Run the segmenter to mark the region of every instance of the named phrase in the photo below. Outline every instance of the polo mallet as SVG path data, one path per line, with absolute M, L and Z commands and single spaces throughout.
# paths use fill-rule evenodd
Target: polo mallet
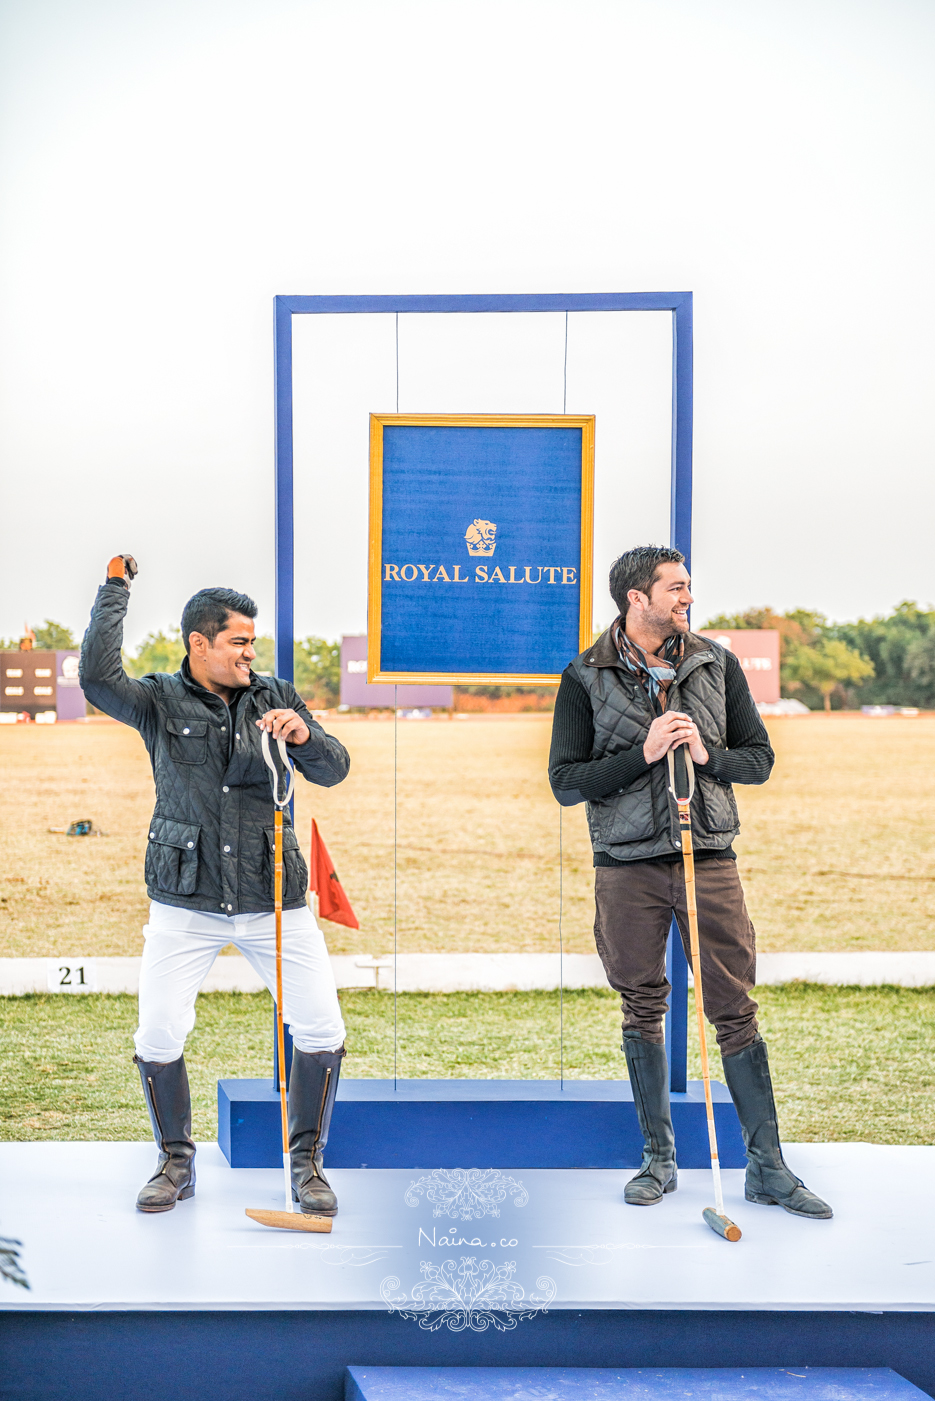
M 276 952 L 276 1022 L 285 1200 L 285 1211 L 246 1209 L 247 1216 L 265 1226 L 304 1231 L 331 1233 L 332 1221 L 330 1217 L 307 1215 L 293 1208 L 287 1101 L 283 1009 L 282 946 L 283 857 L 283 809 L 292 797 L 295 775 L 288 758 L 285 742 L 280 738 L 277 743 L 283 774 L 288 776 L 287 793 L 280 799 L 280 774 L 271 755 L 267 730 L 260 734 L 263 757 L 272 774 L 272 789 L 275 808 L 274 821 L 274 897 Z
M 675 753 L 671 748 L 667 754 L 669 790 L 677 805 L 679 821 L 685 884 L 694 990 L 712 1172 L 716 1206 L 703 1209 L 703 1219 L 710 1228 L 728 1241 L 735 1242 L 741 1239 L 741 1229 L 725 1215 L 724 1208 L 707 1047 L 696 896 L 690 805 L 694 792 L 695 783 L 693 766 L 687 746 L 681 746 L 689 790 L 685 798 L 678 796 L 675 769 Z

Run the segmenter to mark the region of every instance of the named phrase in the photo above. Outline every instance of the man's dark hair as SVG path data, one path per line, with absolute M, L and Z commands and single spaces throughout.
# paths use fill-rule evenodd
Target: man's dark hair
M 659 566 L 666 563 L 683 563 L 685 558 L 682 552 L 672 547 L 642 546 L 625 552 L 612 565 L 609 577 L 609 587 L 611 595 L 621 615 L 625 617 L 629 606 L 628 592 L 635 589 L 649 596 L 653 585 L 657 578 Z
M 257 616 L 258 609 L 256 603 L 245 594 L 224 587 L 213 587 L 201 590 L 187 601 L 182 614 L 181 627 L 186 654 L 190 653 L 190 633 L 199 632 L 213 645 L 218 634 L 226 625 L 228 618 L 234 613 L 253 619 Z

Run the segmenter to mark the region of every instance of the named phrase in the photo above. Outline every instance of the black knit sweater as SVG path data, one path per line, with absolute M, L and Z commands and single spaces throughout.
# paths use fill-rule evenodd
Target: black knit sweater
M 590 697 L 571 666 L 563 673 L 555 705 L 549 765 L 549 779 L 557 798 L 564 806 L 597 799 L 626 789 L 649 769 L 641 746 L 625 749 L 605 757 L 593 759 L 594 729 Z M 768 778 L 775 759 L 768 735 L 751 695 L 747 682 L 736 656 L 728 652 L 725 671 L 726 733 L 727 749 L 709 751 L 708 763 L 695 766 L 723 783 L 763 784 Z M 697 851 L 696 861 L 718 857 L 735 859 L 732 847 L 719 851 Z M 601 852 L 594 852 L 594 866 L 629 865 Z M 650 860 L 681 860 L 679 853 Z

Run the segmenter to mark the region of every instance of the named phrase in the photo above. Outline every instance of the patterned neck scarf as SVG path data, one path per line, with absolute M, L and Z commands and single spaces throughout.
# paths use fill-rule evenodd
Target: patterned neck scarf
M 665 712 L 669 687 L 676 677 L 676 669 L 684 654 L 684 637 L 680 635 L 671 636 L 666 640 L 658 654 L 647 653 L 626 634 L 623 620 L 618 618 L 612 628 L 612 639 L 623 664 L 636 675 L 647 694 L 652 708 L 658 715 Z

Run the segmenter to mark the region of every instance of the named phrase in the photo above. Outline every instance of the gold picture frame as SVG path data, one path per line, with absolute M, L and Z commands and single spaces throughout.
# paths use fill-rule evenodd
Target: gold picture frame
M 540 428 L 581 428 L 581 493 L 578 651 L 582 651 L 593 642 L 593 518 L 595 415 L 539 415 L 429 414 L 371 413 L 370 418 L 369 549 L 368 586 L 368 682 L 390 684 L 558 684 L 562 672 L 543 674 L 516 672 L 383 672 L 380 668 L 382 637 L 383 431 L 386 426 L 438 426 Z

